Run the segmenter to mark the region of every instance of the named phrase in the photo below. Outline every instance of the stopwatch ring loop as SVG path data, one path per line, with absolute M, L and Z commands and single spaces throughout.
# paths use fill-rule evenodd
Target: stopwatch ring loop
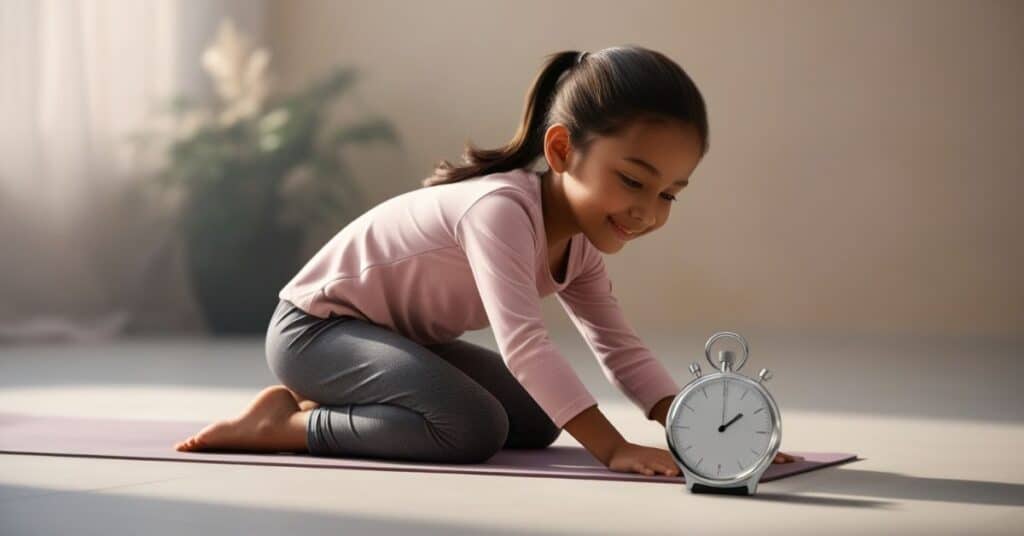
M 746 340 L 738 333 L 726 331 L 714 333 L 707 341 L 705 347 L 705 355 L 708 361 L 715 370 L 719 370 L 719 365 L 712 360 L 711 353 L 711 347 L 718 339 L 726 337 L 734 338 L 742 345 L 743 353 L 742 357 L 738 364 L 730 368 L 734 372 L 738 372 L 745 364 L 749 356 L 749 346 Z

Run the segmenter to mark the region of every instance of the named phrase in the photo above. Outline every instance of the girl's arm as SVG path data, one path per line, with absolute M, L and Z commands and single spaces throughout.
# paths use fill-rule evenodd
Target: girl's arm
M 675 397 L 675 395 L 662 398 L 658 403 L 657 402 L 648 417 L 649 420 L 656 420 L 663 426 L 665 426 L 667 417 L 667 413 L 671 404 Z
M 455 239 L 465 253 L 485 311 L 501 355 L 509 370 L 557 427 L 563 428 L 566 423 L 597 402 L 551 339 L 545 326 L 536 282 L 538 238 L 527 207 L 528 201 L 515 191 L 494 190 L 475 201 L 454 226 Z
M 606 378 L 641 410 L 646 418 L 664 423 L 668 405 L 681 389 L 664 366 L 638 336 L 626 318 L 615 296 L 600 253 L 592 247 L 584 249 L 581 270 L 567 287 L 557 293 L 557 298 L 594 354 Z
M 565 424 L 564 429 L 567 431 L 597 459 L 604 465 L 608 467 L 613 452 L 626 441 L 620 433 L 608 420 L 595 404 L 573 418 Z

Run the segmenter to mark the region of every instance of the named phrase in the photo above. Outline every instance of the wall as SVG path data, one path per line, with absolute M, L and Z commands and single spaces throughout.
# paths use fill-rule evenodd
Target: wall
M 353 153 L 353 166 L 375 203 L 416 187 L 440 158 L 457 159 L 467 138 L 484 147 L 502 144 L 514 134 L 526 89 L 545 55 L 563 49 L 594 50 L 620 44 L 637 44 L 664 52 L 683 66 L 702 90 L 709 107 L 712 147 L 663 229 L 606 258 L 620 302 L 639 330 L 683 329 L 701 332 L 717 328 L 961 335 L 1014 335 L 1024 328 L 1024 257 L 1022 187 L 1024 114 L 1018 94 L 1024 82 L 1024 4 L 1016 2 L 603 2 L 530 2 L 501 3 L 461 1 L 410 2 L 294 1 L 272 3 L 267 23 L 275 68 L 286 85 L 302 84 L 336 63 L 360 67 L 365 76 L 339 112 L 342 117 L 381 113 L 395 121 L 405 143 L 404 153 L 382 148 Z M 571 327 L 553 298 L 544 309 L 561 329 Z

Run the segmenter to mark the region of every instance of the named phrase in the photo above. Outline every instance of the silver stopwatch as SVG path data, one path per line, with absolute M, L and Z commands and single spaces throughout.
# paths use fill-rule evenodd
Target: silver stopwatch
M 749 346 L 746 340 L 736 332 L 716 332 L 705 344 L 705 357 L 716 371 L 703 376 L 698 361 L 691 364 L 689 370 L 695 376 L 672 401 L 666 419 L 666 436 L 670 451 L 684 475 L 687 489 L 695 493 L 716 493 L 753 495 L 761 476 L 775 458 L 781 442 L 781 416 L 776 402 L 763 385 L 771 376 L 769 369 L 762 369 L 756 380 L 738 373 L 749 358 Z M 724 350 L 719 352 L 717 364 L 711 358 L 712 345 L 721 338 L 733 338 L 741 344 L 743 353 L 739 363 L 734 366 L 735 352 Z

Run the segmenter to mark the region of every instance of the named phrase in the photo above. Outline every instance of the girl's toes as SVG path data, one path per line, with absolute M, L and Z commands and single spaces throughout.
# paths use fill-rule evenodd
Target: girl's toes
M 191 436 L 185 440 L 176 444 L 174 448 L 178 451 L 194 451 L 199 449 L 204 444 L 199 440 L 198 436 Z

